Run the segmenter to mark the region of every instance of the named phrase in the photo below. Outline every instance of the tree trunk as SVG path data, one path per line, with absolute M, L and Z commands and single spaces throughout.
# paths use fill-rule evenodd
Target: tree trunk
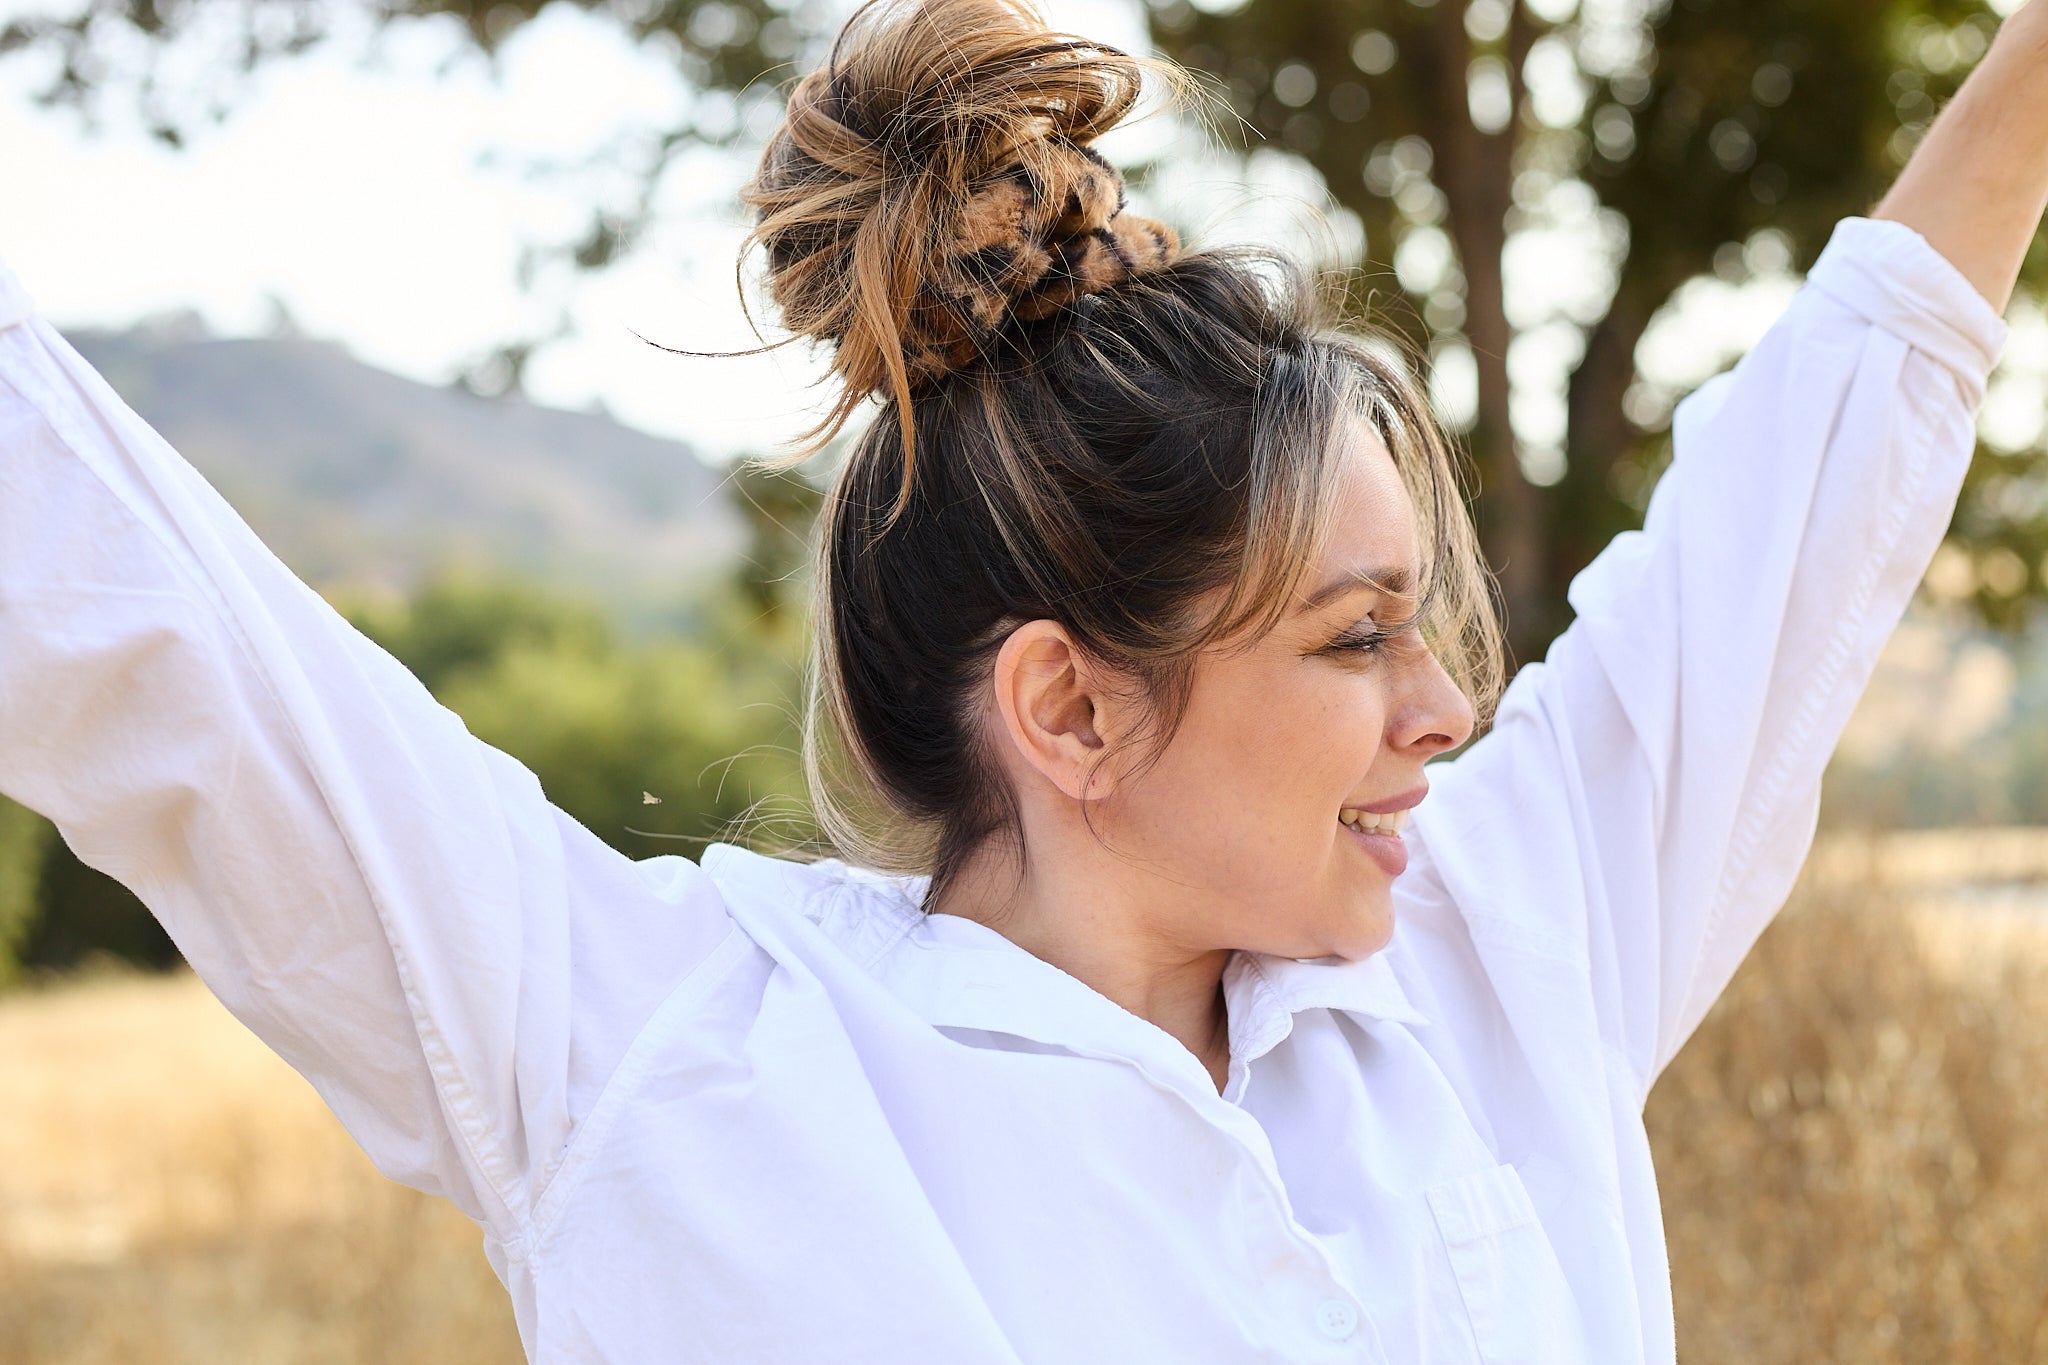
M 1427 35 L 1427 58 L 1433 74 L 1436 182 L 1449 201 L 1448 224 L 1465 278 L 1466 335 L 1477 366 L 1477 413 L 1469 444 L 1480 477 L 1478 517 L 1483 547 L 1501 585 L 1511 654 L 1517 660 L 1533 657 L 1547 641 L 1545 501 L 1521 473 L 1511 421 L 1507 355 L 1511 332 L 1505 309 L 1503 263 L 1513 174 L 1514 120 L 1500 133 L 1482 133 L 1471 121 L 1467 93 L 1467 68 L 1473 54 L 1463 26 L 1463 5 L 1445 5 Z M 1518 5 L 1508 53 L 1514 107 L 1520 112 L 1520 60 L 1534 34 Z
M 1567 473 L 1554 491 L 1546 591 L 1560 605 L 1571 578 L 1595 557 L 1614 535 L 1635 524 L 1635 509 L 1624 502 L 1614 483 L 1615 468 L 1635 450 L 1641 435 L 1623 413 L 1623 398 L 1635 374 L 1634 352 L 1648 323 L 1649 313 L 1624 292 L 1617 295 L 1607 315 L 1587 333 L 1585 354 L 1570 378 L 1567 394 Z

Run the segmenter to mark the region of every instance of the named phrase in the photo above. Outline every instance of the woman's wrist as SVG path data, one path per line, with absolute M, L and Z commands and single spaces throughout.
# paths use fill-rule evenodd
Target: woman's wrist
M 2048 4 L 2030 3 L 2007 19 L 1989 51 L 1933 125 L 1874 215 L 1912 226 L 1952 263 L 1995 308 L 2003 312 L 2022 260 L 2048 202 Z

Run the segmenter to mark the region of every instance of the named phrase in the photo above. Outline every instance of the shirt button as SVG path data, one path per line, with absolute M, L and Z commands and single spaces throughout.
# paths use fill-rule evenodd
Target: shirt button
M 1338 1299 L 1331 1299 L 1320 1304 L 1315 1311 L 1316 1325 L 1325 1337 L 1334 1341 L 1341 1341 L 1351 1336 L 1356 1329 L 1358 1321 L 1357 1310 L 1348 1302 Z

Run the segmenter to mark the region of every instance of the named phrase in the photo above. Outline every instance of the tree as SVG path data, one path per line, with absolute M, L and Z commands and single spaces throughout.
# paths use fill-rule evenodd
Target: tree
M 707 623 L 690 637 L 627 642 L 596 604 L 567 599 L 518 581 L 454 576 L 433 581 L 408 602 L 349 604 L 344 609 L 355 624 L 408 668 L 483 741 L 512 755 L 534 772 L 549 799 L 612 846 L 637 857 L 667 851 L 698 852 L 707 841 L 733 834 L 759 813 L 771 818 L 770 840 L 799 843 L 810 832 L 800 811 L 794 660 L 780 642 L 733 620 L 757 609 L 745 568 L 729 588 L 704 603 Z
M 9 983 L 18 971 L 22 950 L 36 926 L 38 906 L 37 893 L 44 862 L 57 837 L 54 828 L 40 816 L 0 796 L 0 987 Z
M 1467 439 L 1480 475 L 1479 521 L 1502 584 L 1517 655 L 1530 658 L 1567 620 L 1563 586 L 1615 532 L 1637 522 L 1663 449 L 1669 401 L 1637 390 L 1636 349 L 1652 319 L 1686 281 L 1716 270 L 1740 273 L 1741 247 L 1766 230 L 1791 265 L 1808 266 L 1838 218 L 1867 210 L 1995 29 L 1994 16 L 1970 0 L 1310 0 L 1268 1 L 1207 13 L 1183 0 L 1152 0 L 1152 29 L 1165 51 L 1220 78 L 1228 100 L 1256 137 L 1306 159 L 1366 229 L 1367 252 L 1354 287 L 1362 297 L 1393 273 L 1395 300 L 1379 309 L 1434 354 L 1469 351 L 1478 391 Z M 1574 214 L 1600 237 L 1612 279 L 1564 315 L 1517 316 L 1509 276 L 1519 238 Z M 1557 345 L 1560 323 L 1578 357 L 1565 384 L 1562 431 L 1532 433 L 1511 379 L 1511 356 L 1538 327 Z M 2036 518 L 1988 514 L 2006 478 L 2034 476 L 2032 452 L 2011 469 L 1986 456 L 1957 526 L 1982 548 L 2039 535 Z M 1444 263 L 1436 272 L 1403 261 L 1404 253 Z
M 1403 333 L 1448 375 L 1468 368 L 1475 392 L 1465 433 L 1479 476 L 1478 519 L 1502 583 L 1517 657 L 1532 658 L 1568 618 L 1563 585 L 1616 532 L 1637 522 L 1668 447 L 1669 396 L 1639 381 L 1637 343 L 1683 283 L 1709 273 L 1738 277 L 1760 264 L 1809 265 L 1836 219 L 1869 207 L 1997 26 L 1982 0 L 1264 0 L 1144 0 L 1158 46 L 1216 80 L 1258 147 L 1300 157 L 1320 173 L 1334 202 L 1363 221 L 1367 250 L 1349 279 L 1352 306 Z M 734 142 L 783 76 L 816 57 L 840 10 L 809 0 L 565 0 L 608 18 L 636 40 L 672 51 L 683 79 L 726 98 L 685 126 L 651 131 L 639 165 L 650 187 L 678 147 L 707 140 Z M 46 99 L 88 110 L 109 86 L 103 52 L 140 33 L 156 51 L 225 24 L 241 38 L 221 46 L 223 65 L 244 71 L 322 39 L 338 13 L 303 0 L 93 0 L 75 18 L 19 18 L 0 32 L 0 50 L 42 50 L 60 57 Z M 1981 452 L 1952 531 L 1976 570 L 1965 590 L 1988 620 L 2015 625 L 2043 592 L 2048 469 L 2037 436 L 2012 449 Z M 1521 247 L 1560 224 L 1591 244 L 1585 286 L 1571 302 L 1524 314 L 1514 289 Z M 546 0 L 378 0 L 377 23 L 452 16 L 487 54 L 538 12 Z M 630 249 L 650 210 L 648 196 L 597 208 L 588 232 L 559 251 L 595 269 Z M 182 105 L 144 74 L 138 87 L 150 122 L 175 141 Z M 1547 354 L 1576 356 L 1545 380 L 1516 384 L 1516 361 Z M 2037 252 L 2027 277 L 2048 282 L 2048 253 Z

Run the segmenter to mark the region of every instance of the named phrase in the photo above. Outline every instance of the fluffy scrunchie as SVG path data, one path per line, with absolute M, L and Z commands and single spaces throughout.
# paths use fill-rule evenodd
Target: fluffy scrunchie
M 1082 297 L 1171 263 L 1180 252 L 1179 236 L 1166 224 L 1127 212 L 1122 174 L 1089 146 L 1051 137 L 1027 161 L 1018 161 L 971 194 L 958 218 L 949 248 L 909 312 L 904 339 L 905 358 L 914 376 L 929 380 L 971 362 L 1009 319 L 1041 320 Z

